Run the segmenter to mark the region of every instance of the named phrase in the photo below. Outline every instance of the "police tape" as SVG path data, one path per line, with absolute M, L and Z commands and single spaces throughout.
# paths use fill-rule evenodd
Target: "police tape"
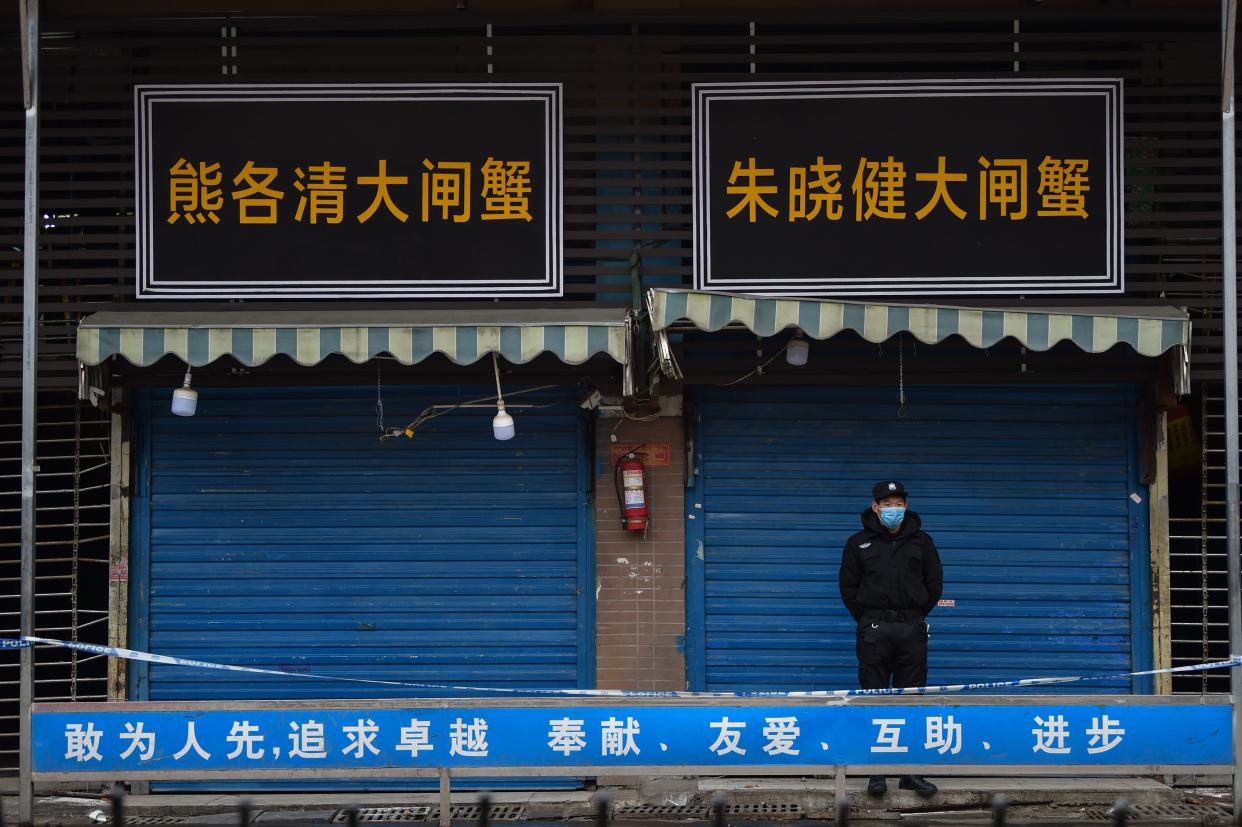
M 295 678 L 428 690 L 525 696 L 694 698 L 717 697 L 804 698 L 836 698 L 957 693 L 971 691 L 1023 688 L 1084 682 L 1092 682 L 1175 673 L 1200 672 L 1242 666 L 1242 656 L 1233 656 L 1226 660 L 1159 669 L 1098 675 L 1025 678 L 1015 680 L 883 689 L 695 691 L 590 689 L 531 689 L 405 682 L 285 671 L 188 659 L 117 647 L 31 636 L 17 638 L 0 638 L 0 649 L 19 649 L 41 645 L 56 646 L 103 656 L 156 664 Z

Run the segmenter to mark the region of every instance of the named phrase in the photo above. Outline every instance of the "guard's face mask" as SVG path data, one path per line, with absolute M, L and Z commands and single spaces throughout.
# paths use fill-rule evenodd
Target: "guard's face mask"
M 881 507 L 879 513 L 880 520 L 884 526 L 890 530 L 896 530 L 902 524 L 906 511 L 906 507 L 896 506 L 890 507 Z

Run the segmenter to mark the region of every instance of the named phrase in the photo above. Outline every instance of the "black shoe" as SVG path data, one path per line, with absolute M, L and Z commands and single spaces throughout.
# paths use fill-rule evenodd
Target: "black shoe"
M 887 792 L 887 786 L 886 779 L 881 776 L 872 776 L 869 780 L 867 787 L 867 793 L 872 796 L 884 796 Z
M 917 795 L 923 798 L 929 798 L 935 794 L 938 790 L 937 786 L 918 776 L 902 776 L 899 782 L 899 788 L 914 791 Z

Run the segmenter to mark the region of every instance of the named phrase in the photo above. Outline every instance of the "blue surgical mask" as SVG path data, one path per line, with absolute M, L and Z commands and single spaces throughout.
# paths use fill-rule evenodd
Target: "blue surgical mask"
M 905 507 L 894 506 L 892 507 L 881 507 L 879 515 L 880 519 L 884 526 L 890 530 L 895 530 L 900 527 L 904 519 L 906 511 Z

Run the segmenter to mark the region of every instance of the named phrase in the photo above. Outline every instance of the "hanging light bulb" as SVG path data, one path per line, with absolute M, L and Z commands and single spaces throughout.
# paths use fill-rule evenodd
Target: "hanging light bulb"
M 502 397 L 497 354 L 493 350 L 493 362 L 497 391 L 497 403 L 498 411 L 493 420 L 493 435 L 496 440 L 501 441 L 512 439 L 515 435 L 515 427 L 513 418 L 505 409 L 505 404 Z
M 195 416 L 198 398 L 198 392 L 191 387 L 191 368 L 187 366 L 183 387 L 174 390 L 171 406 L 171 411 L 174 415 L 186 417 Z
M 493 433 L 496 440 L 502 441 L 512 439 L 515 435 L 515 428 L 514 421 L 511 415 L 506 412 L 503 401 L 498 401 L 498 412 L 493 419 Z
M 786 361 L 789 365 L 796 366 L 802 366 L 807 364 L 809 353 L 809 342 L 804 338 L 801 330 L 797 330 L 786 349 Z

